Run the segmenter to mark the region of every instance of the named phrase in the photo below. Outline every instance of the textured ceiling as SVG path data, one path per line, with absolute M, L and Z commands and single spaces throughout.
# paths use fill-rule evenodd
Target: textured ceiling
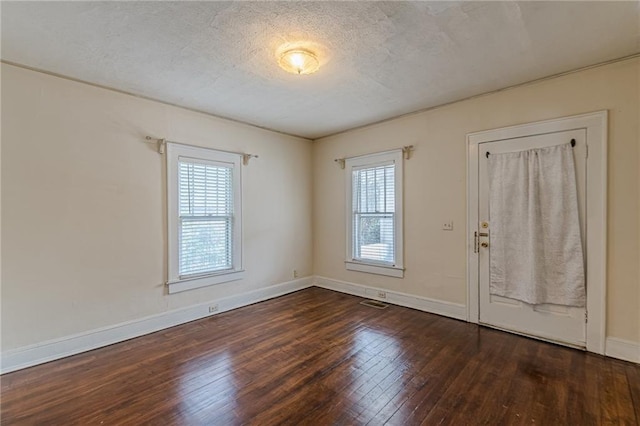
M 639 2 L 229 2 L 1 2 L 2 23 L 2 59 L 8 61 L 296 135 L 312 139 L 362 125 L 566 71 L 640 52 Z M 303 77 L 287 74 L 277 66 L 276 52 L 282 44 L 294 45 L 301 42 L 311 43 L 323 63 L 317 73 Z

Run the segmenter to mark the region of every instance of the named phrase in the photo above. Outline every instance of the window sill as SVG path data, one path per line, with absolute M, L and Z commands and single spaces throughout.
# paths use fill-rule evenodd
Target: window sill
M 362 272 L 393 277 L 399 278 L 403 278 L 404 274 L 404 268 L 393 266 L 385 266 L 374 264 L 370 264 L 359 262 L 349 261 L 345 261 L 345 265 L 347 270 Z
M 228 272 L 212 275 L 181 279 L 167 282 L 168 292 L 171 294 L 194 289 L 232 281 L 240 280 L 244 278 L 245 272 L 243 269 L 238 271 Z

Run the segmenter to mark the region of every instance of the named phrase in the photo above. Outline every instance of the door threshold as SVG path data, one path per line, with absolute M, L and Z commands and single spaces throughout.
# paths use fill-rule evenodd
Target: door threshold
M 551 338 L 533 335 L 518 331 L 486 323 L 480 322 L 478 324 L 482 326 L 506 332 L 537 340 L 543 341 L 554 344 L 580 350 L 586 352 L 586 344 L 577 344 L 551 339 Z

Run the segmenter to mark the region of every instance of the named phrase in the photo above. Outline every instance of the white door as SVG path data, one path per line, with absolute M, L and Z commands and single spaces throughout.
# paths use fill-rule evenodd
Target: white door
M 489 207 L 489 183 L 486 152 L 497 153 L 520 151 L 569 143 L 573 139 L 577 142 L 573 149 L 578 190 L 579 216 L 585 259 L 587 259 L 585 242 L 586 228 L 586 212 L 585 207 L 587 154 L 586 139 L 586 129 L 579 129 L 494 141 L 479 143 L 478 186 L 478 210 L 479 289 L 479 321 L 484 324 L 572 346 L 585 347 L 586 309 L 556 305 L 530 305 L 520 301 L 489 294 L 489 262 L 491 254 L 491 214 Z

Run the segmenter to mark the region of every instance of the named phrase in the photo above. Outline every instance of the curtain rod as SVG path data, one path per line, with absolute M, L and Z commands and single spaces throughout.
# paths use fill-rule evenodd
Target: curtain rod
M 335 162 L 338 163 L 341 169 L 345 169 L 345 162 L 347 159 L 351 159 L 360 157 L 368 155 L 379 154 L 385 152 L 390 152 L 395 150 L 385 151 L 376 153 L 357 155 L 358 156 L 345 157 L 334 159 Z M 408 161 L 411 157 L 411 154 L 414 149 L 414 145 L 410 145 L 406 146 L 403 146 L 401 149 L 405 157 Z
M 575 139 L 571 139 L 570 143 L 572 148 L 575 147 L 576 143 L 576 140 Z M 488 150 L 485 155 L 487 159 L 488 157 L 489 159 L 490 153 Z
M 145 139 L 149 143 L 156 143 L 159 155 L 165 153 L 165 148 L 167 143 L 177 144 L 192 147 L 208 149 L 204 147 L 191 144 L 187 144 L 179 142 L 169 140 L 162 138 L 154 138 L 150 136 L 146 136 Z M 259 158 L 258 155 L 232 151 L 215 149 L 218 151 L 232 154 L 236 154 L 242 156 L 243 161 L 243 165 L 248 165 L 250 158 Z

